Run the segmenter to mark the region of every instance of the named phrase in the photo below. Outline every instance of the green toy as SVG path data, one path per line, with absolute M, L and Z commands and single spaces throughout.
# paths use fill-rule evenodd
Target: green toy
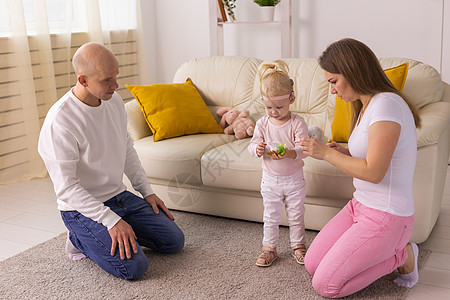
M 286 149 L 284 147 L 284 143 L 280 143 L 278 146 L 278 150 L 277 153 L 282 156 L 286 153 Z
M 268 147 L 269 145 L 270 151 L 266 153 L 269 155 L 276 154 L 283 156 L 286 152 L 286 150 L 284 146 L 284 143 L 268 142 Z

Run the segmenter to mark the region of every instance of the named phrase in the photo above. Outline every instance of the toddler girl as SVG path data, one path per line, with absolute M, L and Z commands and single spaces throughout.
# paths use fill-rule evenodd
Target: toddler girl
M 294 101 L 293 80 L 289 77 L 286 63 L 278 60 L 271 63 L 262 65 L 259 70 L 261 96 L 266 108 L 266 115 L 257 121 L 253 137 L 248 147 L 250 154 L 255 157 L 263 157 L 262 167 L 263 171 L 261 186 L 261 193 L 263 197 L 264 209 L 264 233 L 262 253 L 256 261 L 256 266 L 269 267 L 277 257 L 277 248 L 282 212 L 284 203 L 290 231 L 291 254 L 299 264 L 303 264 L 303 260 L 306 253 L 304 219 L 304 213 L 305 183 L 302 169 L 304 164 L 302 159 L 306 157 L 303 153 L 300 143 L 301 139 L 308 136 L 308 127 L 303 118 L 296 114 L 290 112 L 289 107 Z

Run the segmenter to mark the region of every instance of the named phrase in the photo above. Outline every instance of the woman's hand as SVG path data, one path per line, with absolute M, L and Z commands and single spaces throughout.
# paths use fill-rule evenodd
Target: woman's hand
M 338 143 L 334 141 L 332 141 L 332 142 L 327 145 L 332 149 L 336 150 L 341 153 L 346 155 L 350 155 L 349 149 L 342 146 Z
M 351 176 L 362 180 L 377 184 L 383 179 L 388 169 L 400 135 L 401 127 L 398 123 L 391 121 L 378 121 L 369 127 L 368 143 L 366 157 L 360 158 L 351 156 L 349 150 L 335 143 L 331 143 L 327 145 L 311 138 L 304 138 L 300 143 L 303 149 L 305 155 L 318 159 L 324 160 L 330 163 L 338 169 Z
M 310 156 L 317 159 L 324 160 L 327 154 L 331 149 L 330 147 L 329 147 L 325 144 L 315 139 L 306 137 L 306 138 L 301 139 L 300 144 L 302 146 L 303 152 L 305 155 Z

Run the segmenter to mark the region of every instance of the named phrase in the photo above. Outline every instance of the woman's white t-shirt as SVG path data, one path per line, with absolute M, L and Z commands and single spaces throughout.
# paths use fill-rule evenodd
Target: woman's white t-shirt
M 383 211 L 400 216 L 409 216 L 414 214 L 413 183 L 413 179 L 416 162 L 417 150 L 417 139 L 414 119 L 411 111 L 405 101 L 399 95 L 392 93 L 380 93 L 375 95 L 367 107 L 363 117 L 359 120 L 359 124 L 355 127 L 349 139 L 348 145 L 351 156 L 357 158 L 366 159 L 368 144 L 369 127 L 373 124 L 380 121 L 390 121 L 395 122 L 401 125 L 401 129 L 400 136 L 388 169 L 385 176 L 380 183 L 377 184 L 354 178 L 353 183 L 355 187 L 354 198 L 365 206 Z

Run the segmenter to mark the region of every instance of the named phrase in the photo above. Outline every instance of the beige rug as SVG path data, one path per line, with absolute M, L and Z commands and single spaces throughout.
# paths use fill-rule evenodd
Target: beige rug
M 285 226 L 280 229 L 279 259 L 269 268 L 259 268 L 254 265 L 256 258 L 259 254 L 262 235 L 262 224 L 180 212 L 173 212 L 179 225 L 186 234 L 186 244 L 182 252 L 174 255 L 163 255 L 145 249 L 150 261 L 150 267 L 142 279 L 131 282 L 112 277 L 86 258 L 80 261 L 69 261 L 64 253 L 65 233 L 59 236 L 0 263 L 0 299 L 6 299 L 324 299 L 313 290 L 310 276 L 303 266 L 298 265 L 289 254 L 288 230 Z M 409 289 L 399 287 L 390 281 L 392 274 L 380 279 L 368 287 L 346 299 L 405 299 Z M 420 249 L 419 266 L 423 265 L 431 250 Z M 307 231 L 307 244 L 309 245 L 316 234 L 314 231 Z

